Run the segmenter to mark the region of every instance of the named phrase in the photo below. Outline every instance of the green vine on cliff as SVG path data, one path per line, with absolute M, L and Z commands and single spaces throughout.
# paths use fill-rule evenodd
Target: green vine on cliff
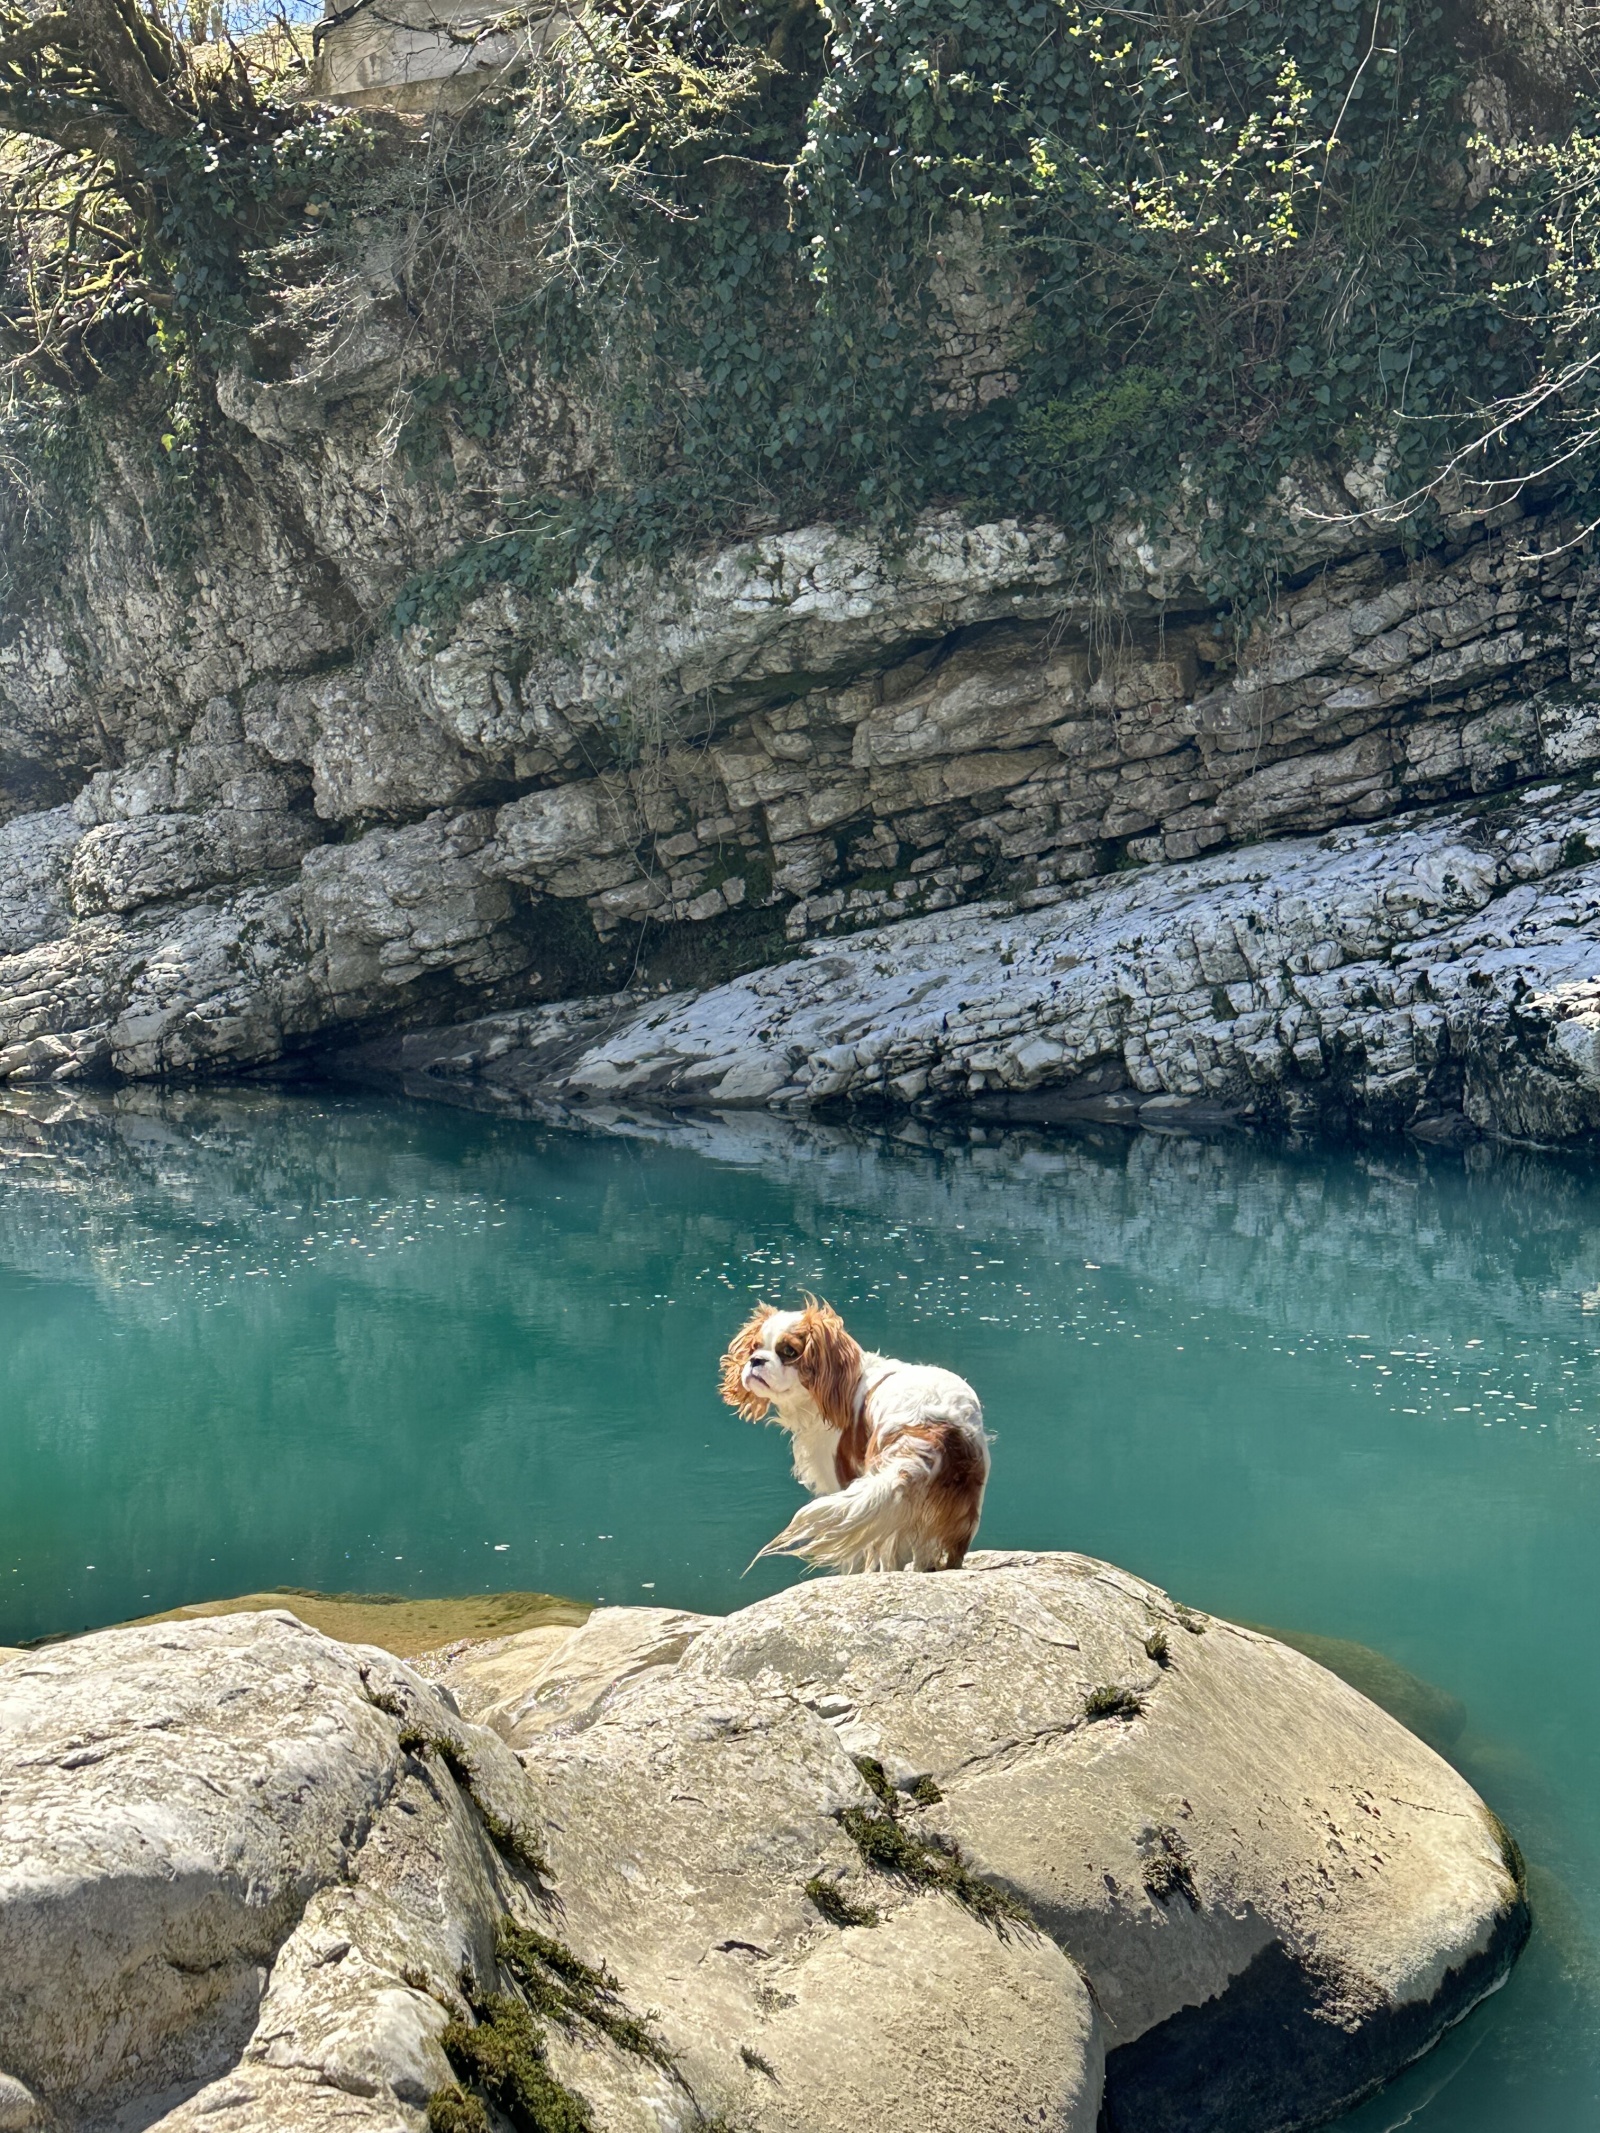
M 1600 115 L 1579 99 L 1541 145 L 1494 151 L 1472 133 L 1476 57 L 1443 0 L 1263 0 L 1111 10 L 1064 0 L 692 0 L 669 10 L 597 0 L 464 116 L 405 131 L 257 97 L 247 124 L 198 124 L 151 145 L 142 166 L 161 197 L 140 241 L 156 362 L 237 360 L 267 331 L 278 284 L 333 271 L 375 222 L 396 233 L 417 349 L 397 434 L 413 480 L 454 480 L 457 454 L 512 444 L 554 391 L 598 439 L 583 476 L 499 508 L 480 538 L 442 557 L 395 599 L 394 626 L 447 630 L 465 603 L 499 583 L 547 598 L 583 575 L 808 515 L 858 516 L 893 529 L 929 506 L 1050 516 L 1089 535 L 1121 518 L 1186 534 L 1212 598 L 1258 599 L 1284 549 L 1284 481 L 1308 466 L 1349 471 L 1365 502 L 1388 500 L 1397 540 L 1436 540 L 1451 495 L 1495 500 L 1535 477 L 1582 499 L 1600 449 L 1600 254 L 1586 213 L 1600 159 Z
M 1186 524 L 1215 597 L 1249 598 L 1281 544 L 1277 494 L 1290 471 L 1316 461 L 1370 467 L 1369 490 L 1396 500 L 1397 538 L 1436 538 L 1438 474 L 1474 445 L 1477 476 L 1515 482 L 1548 452 L 1553 410 L 1530 399 L 1517 426 L 1484 438 L 1484 412 L 1537 392 L 1570 248 L 1538 203 L 1594 151 L 1583 112 L 1569 141 L 1469 189 L 1466 166 L 1492 167 L 1465 118 L 1469 71 L 1442 7 L 1313 0 L 1215 10 L 1104 11 L 1054 0 L 855 0 L 829 8 L 825 39 L 791 38 L 790 68 L 762 76 L 736 70 L 739 41 L 771 36 L 774 9 L 689 8 L 662 25 L 632 16 L 640 80 L 654 79 L 663 38 L 734 71 L 726 112 L 708 95 L 687 157 L 640 122 L 588 132 L 601 93 L 574 63 L 556 122 L 592 161 L 626 147 L 628 185 L 594 194 L 590 244 L 622 264 L 612 309 L 567 290 L 583 334 L 566 332 L 558 292 L 545 295 L 540 331 L 613 420 L 612 462 L 585 489 L 540 499 L 502 533 L 446 559 L 403 592 L 393 619 L 445 629 L 463 602 L 496 581 L 547 594 L 620 553 L 651 558 L 770 519 L 841 510 L 899 524 L 930 503 L 1045 514 L 1086 529 L 1131 512 Z M 612 44 L 606 95 L 626 102 L 626 60 Z

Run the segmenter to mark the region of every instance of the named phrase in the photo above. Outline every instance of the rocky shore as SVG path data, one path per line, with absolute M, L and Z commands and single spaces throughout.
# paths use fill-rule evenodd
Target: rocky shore
M 1488 811 L 1475 806 L 1119 876 L 1034 900 L 1030 911 L 995 903 L 811 946 L 799 959 L 702 993 L 565 1004 L 371 1044 L 348 1055 L 348 1071 L 400 1075 L 415 1094 L 464 1083 L 492 1099 L 933 1110 L 956 1103 L 991 1117 L 1384 1127 L 1435 1140 L 1568 1137 L 1600 1126 L 1600 802 L 1589 788 L 1550 786 Z
M 1428 1747 L 1309 1659 L 1262 1634 L 1196 1614 L 1124 1572 L 1076 1555 L 983 1555 L 950 1577 L 833 1580 L 797 1587 L 723 1619 L 618 1608 L 473 1645 L 419 1668 L 321 1635 L 281 1610 L 112 1630 L 6 1660 L 0 1674 L 0 2124 L 8 2128 L 313 2129 L 747 2129 L 1112 2128 L 1117 2133 L 1270 2133 L 1317 2123 L 1388 2078 L 1504 1979 L 1528 1928 L 1516 1850 L 1474 1792 Z
M 0 758 L 12 817 L 0 827 L 0 1077 L 16 1083 L 182 1077 L 359 1062 L 559 1098 L 608 1090 L 669 1103 L 1004 1107 L 1128 1117 L 1169 1111 L 1455 1135 L 1564 1139 L 1598 1124 L 1593 776 L 1600 765 L 1589 568 L 1552 523 L 1465 524 L 1455 546 L 1403 567 L 1359 513 L 1337 524 L 1334 497 L 1305 499 L 1300 586 L 1241 646 L 1203 606 L 1182 551 L 1130 536 L 1117 550 L 1115 582 L 1086 598 L 1074 546 L 1053 528 L 932 518 L 893 555 L 860 533 L 805 527 L 613 584 L 579 583 L 547 614 L 506 589 L 473 603 L 447 639 L 302 647 L 319 671 L 298 677 L 262 612 L 272 568 L 238 555 L 227 645 L 207 604 L 189 622 L 212 649 L 175 670 L 149 634 L 162 602 L 104 617 L 97 684 L 44 617 L 0 658 Z

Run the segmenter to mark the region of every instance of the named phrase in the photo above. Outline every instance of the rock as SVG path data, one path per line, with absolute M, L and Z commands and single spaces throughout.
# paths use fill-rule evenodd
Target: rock
M 827 523 L 785 528 L 656 566 L 624 565 L 543 599 L 494 585 L 443 634 L 366 627 L 420 552 L 478 537 L 479 480 L 421 502 L 362 428 L 398 390 L 394 261 L 369 260 L 349 331 L 314 325 L 284 377 L 229 375 L 219 390 L 256 454 L 179 635 L 137 564 L 145 520 L 109 486 L 103 568 L 72 625 L 40 616 L 0 658 L 0 1079 L 140 1078 L 230 1072 L 495 1011 L 499 1093 L 747 1104 L 1041 1105 L 1057 1116 L 1223 1117 L 1407 1129 L 1444 1144 L 1486 1133 L 1563 1139 L 1600 1124 L 1600 1045 L 1591 954 L 1600 617 L 1590 563 L 1557 524 L 1467 527 L 1459 544 L 1396 571 L 1375 525 L 1306 516 L 1306 558 L 1327 564 L 1235 647 L 1177 547 L 1117 534 L 1101 606 L 1079 587 L 1077 550 L 1058 527 L 930 512 L 897 543 Z M 529 396 L 558 487 L 593 461 L 594 441 L 552 387 Z M 473 1081 L 475 1040 L 450 1038 L 434 1080 Z M 574 1025 L 611 1017 L 617 1031 L 574 1062 Z M 508 1048 L 501 1015 L 548 1014 Z M 291 502 L 267 476 L 292 462 Z
M 7 2075 L 0 2074 L 0 2133 L 31 2133 L 47 2124 L 46 2114 L 35 2095 L 22 2083 Z
M 500 26 L 502 17 L 480 0 L 391 0 L 382 17 L 331 9 L 319 40 L 311 85 L 318 99 L 342 105 L 426 113 L 459 108 L 473 100 L 516 57 L 526 58 L 530 38 L 525 28 L 513 36 Z
M 1468 810 L 1276 844 L 1078 887 L 1024 914 L 993 906 L 867 933 L 709 991 L 642 1002 L 576 1047 L 570 1011 L 529 1014 L 515 1042 L 476 1045 L 471 1027 L 449 1032 L 450 1072 L 510 1098 L 786 1105 L 976 1103 L 984 1115 L 1006 1117 L 1279 1118 L 1299 1124 L 1363 1121 L 1446 1138 L 1453 1130 L 1558 1138 L 1600 1126 L 1600 863 L 1600 802 L 1591 794 L 1549 787 L 1490 815 Z M 427 1046 L 413 1039 L 408 1065 L 418 1094 L 427 1091 Z
M 818 1909 L 807 1882 L 841 1895 L 866 1879 L 838 1817 L 873 1798 L 830 1725 L 789 1693 L 733 1687 L 668 1735 L 652 1712 L 655 1683 L 673 1682 L 705 1619 L 661 1610 L 607 1610 L 562 1672 L 538 1632 L 457 1661 L 463 1683 L 493 1697 L 495 1659 L 565 1693 L 565 1723 L 533 1729 L 546 1756 L 530 1776 L 496 1735 L 461 1718 L 451 1697 L 376 1649 L 338 1645 L 280 1611 L 172 1621 L 93 1635 L 11 1661 L 0 1678 L 0 2103 L 11 2123 L 321 2133 L 323 2128 L 419 2133 L 429 2098 L 458 2074 L 444 2050 L 451 2018 L 494 2017 L 484 1991 L 536 1960 L 543 1992 L 568 2011 L 543 2017 L 548 2070 L 587 2100 L 598 2133 L 687 2133 L 728 2116 L 775 2133 L 918 2133 L 931 2120 L 1005 2133 L 1021 2123 L 1092 2133 L 1102 2090 L 1098 2017 L 1081 1975 L 1049 1938 L 1019 1924 L 1002 1932 L 928 1888 L 874 1888 L 878 1925 L 841 1929 Z M 602 1960 L 621 1968 L 629 1998 L 597 1976 Z
M 234 894 L 81 921 L 67 934 L 0 961 L 0 1080 L 28 1082 L 96 1077 L 156 1078 L 265 1063 L 281 1058 L 318 1020 L 309 949 L 298 889 L 247 888 Z
M 106 911 L 122 912 L 213 886 L 293 869 L 325 833 L 302 806 L 302 778 L 275 769 L 243 736 L 240 716 L 225 699 L 217 699 L 194 723 L 185 746 L 156 752 L 128 770 L 97 773 L 78 794 L 72 813 L 84 832 L 71 856 L 69 892 L 72 910 L 80 918 Z
M 731 2108 L 752 2110 L 763 2093 L 728 2064 L 734 2044 L 779 2065 L 790 1995 L 805 2005 L 811 1963 L 800 1892 L 812 1874 L 833 1875 L 850 1903 L 886 1902 L 899 1920 L 906 1890 L 821 1838 L 845 1805 L 878 1806 L 848 1783 L 853 1758 L 871 1758 L 898 1792 L 898 1823 L 924 1842 L 956 1841 L 977 1874 L 1020 1899 L 1092 1985 L 1108 2048 L 1105 2123 L 1129 2133 L 1246 2133 L 1329 2118 L 1410 2061 L 1503 1979 L 1527 1932 L 1527 1909 L 1504 1833 L 1465 1781 L 1385 1714 L 1310 1660 L 1261 1634 L 1189 1614 L 1155 1588 L 1081 1556 L 978 1555 L 959 1576 L 828 1580 L 794 1588 L 699 1631 L 681 1661 L 617 1685 L 585 1729 L 533 1737 L 521 1753 L 544 1789 L 569 1904 L 591 1934 L 607 1919 L 627 1974 L 668 2005 L 663 2019 L 704 2085 L 732 2079 Z M 847 1925 L 842 1939 L 873 1953 L 872 1930 Z M 548 1660 L 529 1654 L 529 1683 Z
M 1449 1759 L 1466 1729 L 1468 1713 L 1463 1701 L 1411 1672 L 1378 1650 L 1354 1641 L 1280 1629 L 1262 1628 L 1262 1633 L 1304 1654 L 1363 1694 L 1441 1755 Z
M 534 162 L 519 154 L 413 212 L 437 140 L 425 117 L 572 34 L 560 9 L 511 16 L 477 0 L 328 4 L 304 86 L 313 97 L 381 107 L 358 129 L 376 189 L 340 206 L 339 158 L 293 194 L 298 267 L 253 281 L 248 333 L 196 373 L 182 450 L 155 452 L 139 392 L 88 391 L 77 473 L 27 420 L 0 501 L 17 555 L 0 627 L 0 1080 L 218 1076 L 614 990 L 694 992 L 785 963 L 798 946 L 963 913 L 965 965 L 984 977 L 985 928 L 1092 880 L 1101 901 L 1070 905 L 1107 954 L 1064 994 L 1070 1030 L 975 991 L 953 952 L 935 1043 L 893 985 L 897 1057 L 873 1049 L 860 1001 L 813 1033 L 780 982 L 776 1051 L 749 1030 L 722 1077 L 677 1027 L 647 1075 L 636 1052 L 597 1065 L 593 1084 L 741 1102 L 1009 1100 L 1117 1069 L 1098 1098 L 1404 1125 L 1446 1144 L 1472 1130 L 1559 1137 L 1590 1130 L 1600 1069 L 1581 949 L 1564 966 L 1553 935 L 1588 909 L 1543 887 L 1573 868 L 1589 799 L 1573 790 L 1543 809 L 1555 843 L 1536 873 L 1493 881 L 1488 937 L 1377 923 L 1361 953 L 1321 936 L 1305 909 L 1260 964 L 1226 933 L 1266 899 L 1350 891 L 1350 867 L 1310 868 L 1302 841 L 1405 815 L 1442 845 L 1482 803 L 1600 771 L 1600 560 L 1547 488 L 1428 484 L 1440 538 L 1407 552 L 1396 450 L 1381 424 L 1284 474 L 1244 539 L 1260 546 L 1243 605 L 1218 597 L 1214 547 L 1231 515 L 1187 479 L 1088 528 L 973 501 L 888 526 L 826 497 L 784 441 L 745 503 L 680 516 L 679 477 L 645 478 L 632 388 L 536 331 L 506 338 L 542 287 Z M 1566 0 L 1472 0 L 1407 61 L 1449 85 L 1476 146 L 1435 176 L 1472 203 L 1532 144 L 1563 138 L 1596 54 L 1593 25 Z M 930 419 L 993 410 L 1021 389 L 1040 296 L 995 217 L 972 212 L 930 226 L 903 382 Z M 1499 955 L 1530 950 L 1482 1002 L 1424 995 L 1431 964 Z M 814 9 L 782 0 L 752 44 L 795 82 Z M 1181 968 L 1175 945 L 1191 920 L 1232 976 Z M 900 935 L 873 954 L 925 982 L 919 939 Z M 1163 989 L 1135 983 L 1146 904 Z M 1525 1034 L 1514 1001 L 1524 976 L 1537 1000 Z M 788 1053 L 826 1055 L 803 1085 Z M 1530 885 L 1531 943 L 1510 894 Z M 1127 1005 L 1110 950 L 1134 965 Z
M 358 1014 L 376 1000 L 393 997 L 431 973 L 449 973 L 472 985 L 489 986 L 526 968 L 532 951 L 512 926 L 516 905 L 508 883 L 488 864 L 494 820 L 485 809 L 435 813 L 420 823 L 373 833 L 354 844 L 324 847 L 309 855 L 303 869 L 305 922 L 314 945 L 316 988 L 332 1014 Z
M 999 2133 L 1034 2123 L 1089 2133 L 1099 2109 L 1100 2027 L 1079 1971 L 1046 1937 L 1021 1928 L 1001 1933 L 939 1894 L 868 1880 L 838 1819 L 846 1809 L 870 1810 L 873 1798 L 830 1726 L 797 1699 L 789 1683 L 721 1684 L 710 1696 L 688 1691 L 678 1671 L 650 1668 L 577 1733 L 548 1732 L 527 1754 L 547 1807 L 551 1856 L 578 1944 L 604 1944 L 633 1991 L 659 2010 L 659 2025 L 696 2097 L 736 2124 L 849 2133 L 866 2124 L 915 2133 L 931 2124 L 961 2124 Z M 818 1884 L 879 1914 L 876 1926 L 836 1925 L 818 1911 L 807 1884 Z
M 334 1644 L 283 1612 L 189 1619 L 116 1631 L 12 1658 L 0 1678 L 0 2125 L 101 2124 L 121 2111 L 163 2129 L 417 2129 L 428 2097 L 453 2076 L 440 2042 L 464 1973 L 495 1979 L 506 1919 L 613 1965 L 662 2043 L 656 2060 L 579 2021 L 547 2032 L 551 2070 L 589 2099 L 599 2133 L 681 2133 L 718 2116 L 774 2133 L 917 2133 L 930 2124 L 1247 2133 L 1326 2117 L 1415 2055 L 1505 1974 L 1527 1923 L 1505 1838 L 1469 1787 L 1418 1741 L 1311 1661 L 1261 1634 L 1186 1613 L 1154 1588 L 1080 1556 L 979 1555 L 959 1576 L 834 1580 L 798 1587 L 720 1621 L 661 1609 L 606 1609 L 462 1652 L 436 1691 L 382 1652 Z M 550 1868 L 530 1874 L 526 1848 L 536 1830 Z M 871 1863 L 887 1830 L 900 1871 Z
M 716 1619 L 662 1608 L 597 1608 L 580 1627 L 541 1626 L 473 1648 L 453 1662 L 441 1678 L 468 1719 L 493 1729 L 516 1748 L 550 1732 L 571 1733 L 595 1722 L 613 1689 L 655 1667 L 676 1665 L 695 1638 Z
M 60 936 L 70 930 L 72 914 L 67 895 L 68 869 L 82 831 L 71 808 L 63 806 L 0 823 L 0 956 L 10 956 Z
M 405 669 L 390 650 L 380 648 L 358 669 L 299 678 L 285 683 L 259 682 L 244 692 L 243 729 L 250 740 L 272 762 L 309 769 L 316 815 L 325 821 L 408 817 L 464 802 L 484 778 L 487 766 L 458 747 L 418 705 Z
M 0 2049 L 6 2071 L 54 2113 L 85 2124 L 218 2081 L 220 2098 L 262 2085 L 280 2100 L 250 2125 L 401 2124 L 449 2074 L 437 2041 L 446 2014 L 405 1972 L 452 1983 L 464 1963 L 491 1974 L 496 1922 L 518 1898 L 517 1875 L 490 1843 L 482 1817 L 438 1762 L 400 1747 L 402 1725 L 459 1738 L 497 1812 L 531 1824 L 535 1807 L 519 1768 L 493 1735 L 470 1728 L 387 1654 L 334 1644 L 280 1611 L 108 1632 L 26 1655 L 0 1671 Z M 365 2113 L 331 2104 L 329 2090 L 377 2100 Z M 173 2123 L 212 2122 L 205 2100 L 181 2107 Z
M 1299 1656 L 1252 1633 L 1182 1615 L 1157 1590 L 1084 1558 L 980 1557 L 978 1597 L 929 1580 L 870 1609 L 830 1584 L 803 1588 L 731 1619 L 685 1661 L 685 1682 L 758 1681 L 770 1669 L 849 1703 L 834 1720 L 901 1779 L 929 1773 L 946 1796 L 940 1818 L 978 1865 L 1018 1891 L 1091 1977 L 1108 2030 L 1108 2115 L 1114 2127 L 1306 2122 L 1332 2113 L 1413 2056 L 1502 1978 L 1526 1931 L 1526 1912 L 1491 1819 L 1463 1780 L 1371 1705 Z M 1146 1707 L 1140 1715 L 1092 1717 L 1095 1691 L 1131 1691 Z M 1201 2097 L 1183 2093 L 1199 2064 L 1235 2070 Z

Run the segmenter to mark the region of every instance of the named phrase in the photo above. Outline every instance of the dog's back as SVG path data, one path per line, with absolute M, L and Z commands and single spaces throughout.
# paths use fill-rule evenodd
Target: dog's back
M 773 1552 L 793 1552 L 846 1573 L 901 1569 L 928 1571 L 960 1567 L 978 1527 L 990 1463 L 980 1401 L 968 1382 L 944 1369 L 870 1355 L 863 1357 L 862 1396 L 857 1418 L 834 1442 L 835 1492 L 819 1495 L 772 1544 Z

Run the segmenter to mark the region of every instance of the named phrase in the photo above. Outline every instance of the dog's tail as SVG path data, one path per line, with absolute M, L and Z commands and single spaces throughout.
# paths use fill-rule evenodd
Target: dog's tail
M 891 1461 L 857 1478 L 845 1489 L 810 1500 L 753 1560 L 784 1554 L 837 1570 L 904 1568 L 920 1557 L 921 1524 L 913 1498 L 926 1492 L 927 1470 L 922 1460 Z

